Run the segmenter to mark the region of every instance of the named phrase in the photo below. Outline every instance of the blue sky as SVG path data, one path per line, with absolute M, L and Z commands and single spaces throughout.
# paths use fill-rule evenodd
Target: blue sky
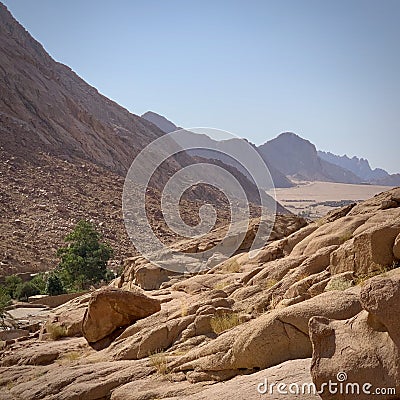
M 150 109 L 164 115 L 178 125 L 185 127 L 207 126 L 226 130 L 260 144 L 285 131 L 292 131 L 316 144 L 317 148 L 340 154 L 356 155 L 368 158 L 373 167 L 382 167 L 391 172 L 399 172 L 400 114 L 400 1 L 394 0 L 317 0 L 236 1 L 120 0 L 111 1 L 93 0 L 71 0 L 65 1 L 43 0 L 8 0 L 3 1 L 14 15 L 56 60 L 66 64 L 101 92 L 138 115 Z

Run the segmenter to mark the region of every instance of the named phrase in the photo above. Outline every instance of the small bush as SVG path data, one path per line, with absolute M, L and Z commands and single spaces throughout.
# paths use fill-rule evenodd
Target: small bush
M 225 313 L 220 315 L 216 315 L 211 318 L 210 324 L 212 329 L 214 333 L 218 334 L 222 333 L 222 332 L 233 328 L 241 323 L 240 319 L 237 313 Z
M 39 289 L 32 283 L 30 282 L 26 282 L 21 284 L 16 288 L 15 294 L 16 298 L 21 301 L 28 301 L 28 297 L 34 296 L 40 294 L 40 293 Z
M 272 278 L 268 278 L 265 282 L 265 286 L 264 284 L 265 289 L 268 289 L 274 286 L 278 283 L 278 280 Z
M 235 260 L 233 260 L 233 261 L 226 265 L 224 269 L 225 269 L 226 272 L 235 273 L 239 273 L 240 271 L 240 267 L 239 263 Z
M 329 291 L 336 290 L 343 291 L 353 286 L 353 282 L 349 280 L 347 280 L 342 277 L 337 277 L 339 278 L 334 278 L 329 281 L 325 289 L 325 291 Z
M 186 301 L 181 301 L 180 305 L 181 309 L 181 317 L 184 317 L 188 315 L 188 307 Z
M 213 287 L 213 289 L 218 290 L 222 290 L 230 284 L 229 282 L 223 281 L 221 282 L 217 282 Z
M 10 303 L 11 302 L 11 298 L 7 290 L 7 289 L 2 286 L 0 286 L 0 319 L 2 319 L 4 317 L 5 309 Z
M 365 281 L 375 276 L 381 275 L 387 273 L 389 268 L 382 266 L 377 270 L 371 271 L 365 274 L 361 274 L 356 277 L 355 281 L 356 285 L 364 285 Z
M 57 340 L 59 339 L 67 336 L 67 331 L 65 327 L 60 325 L 52 324 L 46 324 L 46 332 L 50 334 L 50 338 L 53 340 Z
M 12 276 L 7 276 L 5 279 L 5 284 L 4 286 L 8 294 L 12 299 L 16 298 L 16 293 L 17 287 L 23 284 L 22 280 L 19 276 L 15 275 L 10 275 Z
M 59 295 L 65 293 L 65 292 L 61 279 L 55 274 L 53 273 L 49 275 L 47 282 L 46 289 L 46 293 L 50 295 L 51 296 Z
M 39 293 L 40 294 L 46 294 L 46 289 L 47 281 L 46 277 L 44 273 L 38 273 L 40 274 L 36 274 L 31 280 L 31 284 L 35 286 L 38 289 Z
M 157 373 L 161 375 L 165 375 L 169 373 L 168 363 L 167 361 L 167 357 L 164 351 L 162 350 L 156 350 L 154 353 L 149 355 L 149 359 L 151 364 L 156 369 Z
M 77 361 L 80 357 L 80 353 L 76 351 L 70 351 L 72 352 L 68 352 L 63 355 L 63 358 L 71 362 Z
M 343 235 L 339 237 L 340 243 L 344 243 L 352 238 L 352 233 L 348 232 L 344 233 Z

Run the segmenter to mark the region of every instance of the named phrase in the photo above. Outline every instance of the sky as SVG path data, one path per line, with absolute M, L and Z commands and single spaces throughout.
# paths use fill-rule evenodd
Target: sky
M 400 0 L 275 0 L 192 0 L 116 0 L 112 1 L 94 0 L 2 0 L 20 23 L 40 42 L 53 58 L 67 65 L 102 93 L 138 115 L 151 110 L 163 115 L 181 127 L 210 127 L 225 130 L 259 145 L 285 131 L 292 131 L 314 143 L 319 150 L 368 158 L 372 167 L 382 167 L 392 173 L 400 171 L 399 155 L 400 131 Z

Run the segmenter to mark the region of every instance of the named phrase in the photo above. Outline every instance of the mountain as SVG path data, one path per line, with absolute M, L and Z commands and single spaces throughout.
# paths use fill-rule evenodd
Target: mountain
M 0 3 L 0 212 L 0 276 L 21 272 L 49 270 L 57 265 L 56 251 L 63 243 L 63 238 L 81 218 L 91 220 L 114 249 L 114 262 L 118 264 L 125 258 L 137 254 L 125 230 L 121 201 L 125 175 L 136 155 L 146 146 L 165 134 L 156 125 L 134 114 L 102 95 L 68 67 L 53 60 L 40 44 L 15 20 L 4 5 Z M 166 226 L 161 209 L 161 192 L 169 177 L 184 166 L 199 162 L 185 151 L 167 159 L 155 172 L 146 191 L 146 209 L 150 225 L 164 243 L 169 244 L 182 238 Z M 193 226 L 198 223 L 198 209 L 205 203 L 212 203 L 217 210 L 216 227 L 224 225 L 230 219 L 228 203 L 225 196 L 212 186 L 199 184 L 184 193 L 179 204 L 179 209 L 186 223 Z M 238 177 L 248 190 L 254 192 L 255 187 L 236 171 Z M 133 187 L 132 199 L 140 198 L 140 189 Z
M 368 160 L 354 156 L 355 157 L 350 158 L 346 155 L 340 156 L 333 154 L 330 152 L 318 151 L 318 156 L 322 159 L 331 163 L 339 166 L 348 170 L 352 172 L 356 175 L 361 179 L 367 182 L 377 181 L 389 177 L 389 174 L 385 170 L 378 168 L 372 169 L 369 164 Z
M 340 156 L 328 152 L 318 151 L 319 157 L 331 163 L 347 169 L 351 171 L 365 182 L 385 186 L 400 186 L 400 174 L 390 174 L 383 169 L 379 168 L 372 169 L 367 159 L 355 157 L 350 158 L 346 155 Z
M 300 180 L 325 181 L 343 183 L 361 183 L 361 179 L 352 172 L 348 170 L 321 159 L 318 155 L 315 145 L 295 134 L 290 132 L 286 132 L 279 135 L 277 138 L 273 139 L 258 147 L 259 152 L 267 159 L 268 159 L 273 166 L 286 175 Z
M 258 151 L 257 147 L 246 139 L 232 139 L 217 141 L 204 134 L 194 133 L 186 130 L 181 132 L 187 136 L 183 139 L 188 146 L 191 142 L 192 135 L 196 135 L 196 143 L 200 142 L 203 147 L 208 149 L 199 149 L 188 151 L 193 156 L 197 156 L 209 159 L 216 159 L 221 161 L 226 164 L 233 166 L 249 178 L 247 171 L 236 161 L 232 158 L 222 153 L 226 152 L 230 154 L 247 154 L 248 144 Z M 166 118 L 152 111 L 149 111 L 142 115 L 142 118 L 146 119 L 154 124 L 166 133 L 169 133 L 181 129 Z M 260 155 L 268 168 L 275 187 L 280 188 L 285 188 L 292 187 L 295 185 L 265 157 L 259 152 Z M 253 162 L 250 158 L 247 162 L 251 165 Z M 244 140 L 248 143 L 246 145 Z
M 166 133 L 170 133 L 180 129 L 180 128 L 163 116 L 151 111 L 149 111 L 140 116 L 144 119 L 154 124 L 155 125 L 164 132 Z

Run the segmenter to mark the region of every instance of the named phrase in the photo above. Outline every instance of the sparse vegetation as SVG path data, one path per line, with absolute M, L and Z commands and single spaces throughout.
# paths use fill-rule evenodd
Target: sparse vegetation
M 156 350 L 154 353 L 149 355 L 149 359 L 152 366 L 156 369 L 157 373 L 161 375 L 165 375 L 169 373 L 168 364 L 166 353 L 163 350 L 159 349 L 161 350 Z
M 356 277 L 355 280 L 356 285 L 362 285 L 369 279 L 375 276 L 387 273 L 389 269 L 386 267 L 382 266 L 378 269 L 373 271 L 371 271 L 365 274 L 361 274 Z
M 343 291 L 355 285 L 354 284 L 351 280 L 348 280 L 342 277 L 337 277 L 339 278 L 334 278 L 330 280 L 325 289 L 325 291 L 329 291 L 336 290 Z
M 339 237 L 339 240 L 342 245 L 344 243 L 352 238 L 352 233 L 348 232 L 345 233 Z
M 30 283 L 36 287 L 39 292 L 38 294 L 45 294 L 47 293 L 46 288 L 47 282 L 47 278 L 45 273 L 38 273 L 40 274 L 36 274 L 30 281 Z
M 264 289 L 269 289 L 274 286 L 278 283 L 278 280 L 277 280 L 273 278 L 268 278 L 265 282 L 264 287 L 266 288 Z
M 239 273 L 240 271 L 240 267 L 239 263 L 235 260 L 232 261 L 226 265 L 225 266 L 224 268 L 226 272 L 235 273 Z
M 10 275 L 5 278 L 5 280 L 4 287 L 8 294 L 11 298 L 16 298 L 16 292 L 18 287 L 23 284 L 22 280 L 19 276 L 15 275 Z
M 7 291 L 4 287 L 0 286 L 0 324 L 2 325 L 4 317 L 5 310 L 8 305 L 10 304 L 11 298 Z
M 180 305 L 181 309 L 181 317 L 184 317 L 188 315 L 188 307 L 186 301 L 181 301 Z
M 216 290 L 222 290 L 227 287 L 230 283 L 231 282 L 224 281 L 220 281 L 222 282 L 218 282 L 212 287 Z
M 72 352 L 68 352 L 64 354 L 63 354 L 62 358 L 67 361 L 71 363 L 76 361 L 79 360 L 80 356 L 81 356 L 79 352 L 75 351 L 70 351 Z
M 237 313 L 225 313 L 220 315 L 216 315 L 211 318 L 210 324 L 212 329 L 214 333 L 219 334 L 225 331 L 233 328 L 241 323 L 239 316 Z
M 57 340 L 59 339 L 67 336 L 67 332 L 66 328 L 60 325 L 58 325 L 49 323 L 47 324 L 46 325 L 46 329 L 47 333 L 49 333 L 51 339 L 53 340 Z

